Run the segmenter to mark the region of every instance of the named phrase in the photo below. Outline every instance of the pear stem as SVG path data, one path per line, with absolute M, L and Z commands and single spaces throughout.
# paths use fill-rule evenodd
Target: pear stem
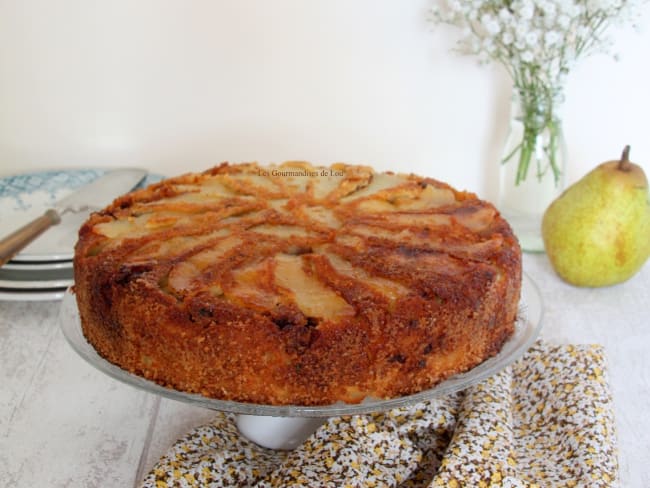
M 626 145 L 624 149 L 620 160 L 618 164 L 617 169 L 618 169 L 625 172 L 630 171 L 631 167 L 629 159 L 630 147 L 630 145 Z

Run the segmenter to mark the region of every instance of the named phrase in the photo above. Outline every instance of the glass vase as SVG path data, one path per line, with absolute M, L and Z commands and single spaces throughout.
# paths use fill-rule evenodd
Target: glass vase
M 512 100 L 509 133 L 501 157 L 497 207 L 510 224 L 519 241 L 523 251 L 530 252 L 544 252 L 544 247 L 541 232 L 541 220 L 546 209 L 554 199 L 558 197 L 564 189 L 565 183 L 566 149 L 559 110 L 561 96 L 549 97 L 541 97 L 534 93 L 528 93 L 515 90 Z

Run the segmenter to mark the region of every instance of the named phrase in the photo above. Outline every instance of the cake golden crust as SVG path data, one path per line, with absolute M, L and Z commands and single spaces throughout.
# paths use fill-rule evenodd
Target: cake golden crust
M 431 178 L 374 172 L 368 167 L 337 164 L 327 168 L 290 161 L 279 166 L 263 167 L 253 163 L 233 165 L 224 163 L 205 172 L 175 177 L 120 197 L 103 211 L 93 214 L 81 228 L 75 251 L 75 290 L 84 335 L 103 357 L 124 369 L 169 387 L 215 398 L 266 404 L 324 405 L 340 401 L 355 403 L 366 397 L 390 398 L 424 390 L 495 355 L 513 332 L 521 286 L 521 251 L 511 230 L 492 205 Z

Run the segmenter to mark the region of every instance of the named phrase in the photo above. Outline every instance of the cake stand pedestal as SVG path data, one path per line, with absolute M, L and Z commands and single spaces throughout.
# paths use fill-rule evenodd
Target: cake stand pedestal
M 292 417 L 280 417 L 251 415 L 239 414 L 236 419 L 236 424 L 241 434 L 248 439 L 257 444 L 263 447 L 276 450 L 292 450 L 304 443 L 318 428 L 326 422 L 326 419 L 320 418 Z
M 344 415 L 366 414 L 410 405 L 462 390 L 495 374 L 522 356 L 538 337 L 542 323 L 543 308 L 540 294 L 534 283 L 524 274 L 522 285 L 522 295 L 519 316 L 515 325 L 515 332 L 503 346 L 499 354 L 485 361 L 469 371 L 452 377 L 428 390 L 402 397 L 389 399 L 379 399 L 367 398 L 359 404 L 338 403 L 320 406 L 282 405 L 263 405 L 214 399 L 167 388 L 123 370 L 102 358 L 86 340 L 82 332 L 79 315 L 74 296 L 69 292 L 64 296 L 58 318 L 59 324 L 65 337 L 71 346 L 79 355 L 96 368 L 114 378 L 137 388 L 169 398 L 218 411 L 237 413 L 236 424 L 243 436 L 263 447 L 288 450 L 293 449 L 301 444 L 329 418 Z

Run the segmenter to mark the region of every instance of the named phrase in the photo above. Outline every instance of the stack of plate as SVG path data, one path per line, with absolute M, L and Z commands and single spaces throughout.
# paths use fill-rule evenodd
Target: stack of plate
M 79 228 L 88 217 L 90 212 L 64 213 L 61 223 L 51 228 L 25 248 L 10 261 L 0 268 L 0 300 L 58 300 L 62 298 L 66 289 L 73 284 L 73 256 Z M 104 169 L 79 169 L 77 170 L 49 171 L 0 177 L 0 237 L 4 237 L 43 213 L 63 197 L 105 173 Z M 160 176 L 149 175 L 141 185 L 146 185 L 160 179 Z
M 71 260 L 53 261 L 24 261 L 16 260 L 11 261 L 0 268 L 0 300 L 58 300 L 62 298 L 66 289 L 73 284 L 73 269 Z

